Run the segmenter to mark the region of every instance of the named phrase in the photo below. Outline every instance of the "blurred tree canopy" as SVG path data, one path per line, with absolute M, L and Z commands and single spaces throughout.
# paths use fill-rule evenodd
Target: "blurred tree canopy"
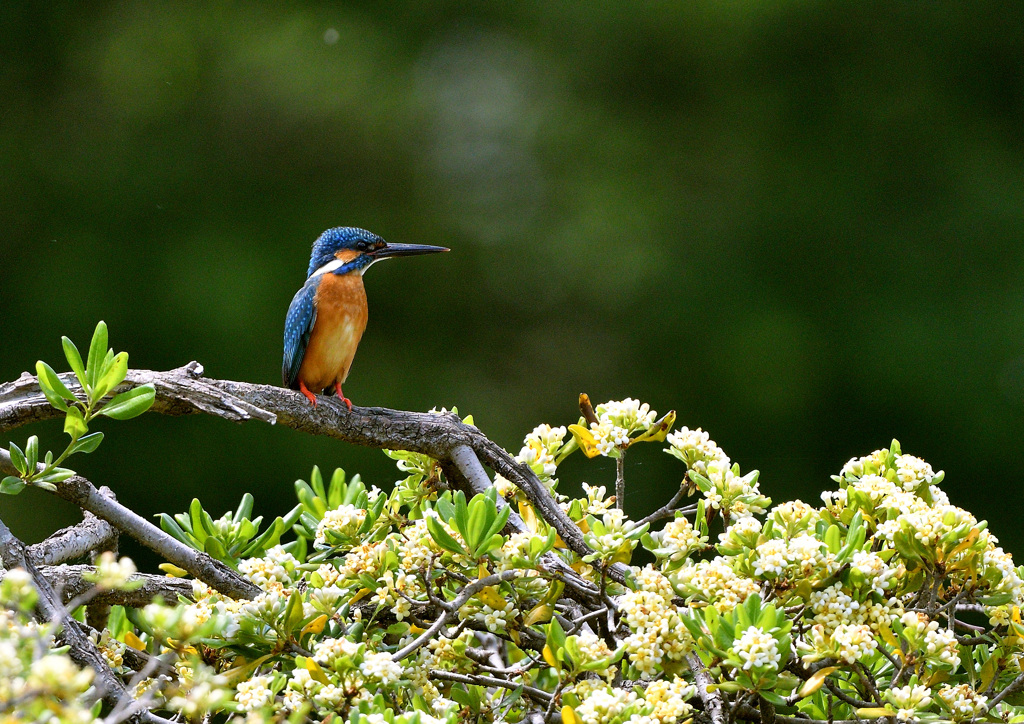
M 599 401 L 638 396 L 660 412 L 679 410 L 679 424 L 703 427 L 747 469 L 758 468 L 766 495 L 813 497 L 848 458 L 900 439 L 905 450 L 946 469 L 949 496 L 985 518 L 1018 555 L 1024 543 L 1013 513 L 1024 457 L 1024 39 L 1024 5 L 1017 3 L 704 2 L 474 3 L 436 1 L 382 3 L 5 3 L 0 6 L 0 262 L 0 379 L 12 379 L 41 358 L 59 364 L 62 333 L 84 344 L 98 319 L 109 323 L 114 347 L 131 352 L 131 366 L 164 369 L 199 359 L 211 376 L 277 384 L 284 313 L 305 272 L 310 244 L 325 227 L 358 224 L 394 241 L 445 244 L 452 254 L 377 266 L 366 276 L 372 317 L 345 390 L 357 404 L 416 409 L 453 405 L 514 452 L 535 423 L 575 423 L 580 391 Z M 108 429 L 108 443 L 80 469 L 143 514 L 184 510 L 194 494 L 213 512 L 233 507 L 246 489 L 256 493 L 258 512 L 279 514 L 297 477 L 339 464 L 384 487 L 398 476 L 381 454 L 254 424 L 236 428 L 215 420 L 153 417 Z M 629 461 L 630 507 L 640 515 L 653 487 L 681 477 L 675 461 L 653 449 Z M 3 500 L 12 529 L 30 539 L 53 528 L 32 523 L 39 497 Z M 56 439 L 60 429 L 30 430 Z

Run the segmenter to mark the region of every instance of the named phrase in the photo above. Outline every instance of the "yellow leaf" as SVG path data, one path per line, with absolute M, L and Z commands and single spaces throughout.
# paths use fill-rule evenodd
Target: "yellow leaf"
M 538 533 L 538 522 L 535 510 L 531 504 L 528 501 L 520 500 L 518 502 L 518 509 L 521 517 L 529 529 L 531 533 Z
M 560 664 L 555 657 L 549 645 L 545 645 L 542 651 L 542 655 L 545 661 L 552 667 L 560 670 L 561 668 Z
M 801 688 L 798 693 L 799 698 L 804 698 L 813 694 L 819 690 L 823 685 L 827 677 L 841 667 L 835 666 L 831 666 L 820 669 L 807 679 Z
M 878 631 L 884 642 L 893 648 L 895 653 L 899 656 L 902 661 L 903 655 L 900 645 L 893 632 L 887 623 L 881 620 L 878 625 Z
M 414 624 L 410 624 L 410 631 L 415 634 L 420 634 L 426 631 L 427 629 L 417 626 Z
M 563 724 L 582 724 L 572 708 L 568 706 L 563 706 L 561 712 Z
M 873 708 L 865 708 L 857 709 L 857 714 L 859 718 L 872 719 L 895 716 L 897 712 L 887 707 L 877 707 Z
M 494 587 L 489 586 L 482 589 L 477 595 L 482 602 L 495 610 L 503 610 L 508 602 L 498 593 Z
M 948 559 L 952 559 L 961 552 L 972 546 L 979 539 L 979 532 L 977 528 L 973 528 L 967 536 L 944 557 Z
M 656 422 L 647 430 L 642 434 L 630 440 L 629 447 L 638 442 L 651 441 L 660 442 L 665 440 L 675 421 L 677 413 L 673 410 L 668 413 L 662 418 Z
M 139 651 L 146 651 L 146 645 L 133 631 L 125 631 L 123 638 L 123 643 Z
M 624 543 L 616 552 L 612 559 L 612 563 L 618 563 L 629 564 L 632 556 L 632 548 L 628 543 Z
M 359 601 L 371 593 L 372 593 L 371 589 L 367 588 L 360 589 L 349 601 L 349 604 L 352 605 Z
M 313 658 L 306 658 L 305 660 L 307 669 L 313 679 L 325 685 L 330 683 L 327 677 L 318 663 Z
M 179 578 L 189 576 L 188 571 L 181 568 L 170 563 L 161 563 L 158 567 L 170 576 Z
M 571 425 L 567 427 L 581 449 L 588 458 L 592 458 L 600 455 L 594 436 L 588 429 L 580 425 Z
M 300 637 L 306 635 L 307 633 L 320 634 L 323 630 L 329 618 L 326 614 L 322 614 L 306 624 L 302 629 L 300 633 Z
M 554 606 L 550 604 L 540 603 L 528 612 L 524 619 L 524 626 L 528 627 L 537 623 L 549 621 L 554 613 Z
M 580 520 L 576 522 L 577 527 L 584 533 L 590 532 L 589 523 L 585 517 Z

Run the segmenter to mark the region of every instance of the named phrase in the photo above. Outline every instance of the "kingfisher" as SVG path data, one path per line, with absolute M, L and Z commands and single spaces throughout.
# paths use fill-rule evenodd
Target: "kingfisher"
M 390 244 L 371 232 L 356 227 L 336 227 L 323 232 L 313 245 L 305 284 L 295 295 L 289 307 L 285 323 L 282 374 L 284 386 L 301 392 L 317 408 L 317 393 L 334 391 L 351 411 L 353 403 L 342 393 L 342 385 L 346 380 L 360 340 L 368 321 L 368 305 L 362 278 L 365 271 L 377 261 L 400 256 L 447 252 L 445 247 L 414 244 Z

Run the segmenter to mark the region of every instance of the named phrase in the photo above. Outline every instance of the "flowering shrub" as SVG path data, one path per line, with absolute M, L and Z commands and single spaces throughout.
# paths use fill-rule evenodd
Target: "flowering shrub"
M 386 493 L 338 470 L 326 483 L 318 470 L 296 485 L 298 506 L 259 535 L 249 495 L 236 513 L 214 520 L 196 501 L 188 513 L 160 519 L 169 534 L 234 566 L 262 592 L 252 600 L 235 600 L 195 581 L 191 596 L 130 610 L 115 607 L 96 642 L 117 674 L 132 674 L 122 655 L 130 648 L 168 666 L 135 676 L 132 685 L 152 710 L 177 714 L 189 721 L 409 723 L 543 719 L 594 724 L 792 719 L 824 721 L 887 717 L 904 722 L 1024 721 L 1022 660 L 1024 579 L 985 524 L 951 502 L 939 486 L 944 475 L 896 444 L 846 463 L 819 507 L 797 500 L 774 505 L 760 490 L 757 471 L 745 473 L 701 429 L 670 432 L 674 414 L 659 420 L 646 404 L 627 400 L 597 405 L 574 426 L 540 426 L 527 435 L 517 460 L 536 474 L 594 552 L 574 553 L 522 492 L 500 476 L 486 492 L 470 496 L 452 486 L 433 459 L 413 452 L 391 452 L 404 476 Z M 87 721 L 98 713 L 89 696 L 93 676 L 50 647 L 55 630 L 29 619 L 34 593 L 25 574 L 12 570 L 0 585 L 0 708 L 24 718 Z M 660 443 L 681 463 L 679 492 L 673 504 L 644 520 L 631 520 L 601 486 L 587 484 L 579 498 L 557 493 L 557 468 L 574 450 L 620 460 L 628 447 L 641 442 Z M 131 586 L 132 565 L 107 557 L 90 578 L 100 587 Z M 627 565 L 626 586 L 608 574 L 616 564 Z

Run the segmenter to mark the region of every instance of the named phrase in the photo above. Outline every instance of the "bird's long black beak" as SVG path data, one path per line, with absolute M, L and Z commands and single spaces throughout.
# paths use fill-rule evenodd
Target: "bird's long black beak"
M 399 256 L 403 256 L 445 252 L 450 251 L 447 247 L 413 244 L 393 244 L 389 243 L 384 247 L 368 253 L 378 259 Z

